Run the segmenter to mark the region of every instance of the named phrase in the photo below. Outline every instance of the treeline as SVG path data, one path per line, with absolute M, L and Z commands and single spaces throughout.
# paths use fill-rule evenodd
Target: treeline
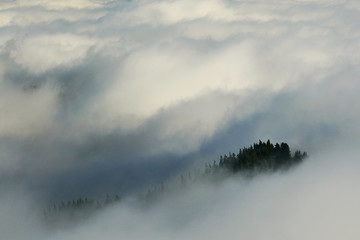
M 218 160 L 214 160 L 211 164 L 206 162 L 204 170 L 196 169 L 192 172 L 189 172 L 180 176 L 180 180 L 181 186 L 188 185 L 197 180 L 210 178 L 216 181 L 232 174 L 240 174 L 244 176 L 254 176 L 261 173 L 287 170 L 290 168 L 295 166 L 307 157 L 307 153 L 296 150 L 292 155 L 291 153 L 289 145 L 285 142 L 272 144 L 269 139 L 265 142 L 259 140 L 259 142 L 254 144 L 249 147 L 245 147 L 241 149 L 236 153 L 232 152 L 220 156 Z M 152 192 L 159 192 L 159 188 L 155 188 Z
M 282 142 L 281 144 L 277 143 L 274 145 L 268 139 L 267 142 L 262 142 L 260 139 L 259 142 L 254 144 L 247 148 L 240 149 L 237 154 L 233 153 L 226 154 L 220 157 L 218 165 L 221 168 L 225 168 L 230 170 L 234 172 L 253 171 L 274 171 L 282 169 L 284 170 L 297 164 L 307 157 L 307 153 L 296 150 L 293 155 L 291 155 L 290 146 L 286 143 Z
M 285 142 L 272 144 L 269 139 L 266 142 L 260 141 L 248 147 L 241 148 L 237 153 L 230 152 L 224 155 L 221 155 L 218 161 L 214 160 L 213 163 L 207 163 L 203 170 L 194 168 L 193 172 L 189 172 L 180 176 L 180 186 L 184 187 L 200 180 L 209 178 L 217 180 L 233 174 L 242 174 L 248 176 L 253 176 L 265 172 L 272 172 L 286 170 L 297 165 L 307 157 L 307 153 L 296 150 L 292 155 L 289 145 Z M 44 210 L 44 215 L 48 223 L 56 223 L 60 219 L 68 219 L 77 220 L 85 218 L 91 214 L 113 203 L 119 202 L 123 199 L 118 195 L 110 196 L 108 193 L 103 201 L 98 201 L 87 198 L 80 198 L 73 200 L 56 204 Z M 173 189 L 168 189 L 163 182 L 158 186 L 150 189 L 144 194 L 140 194 L 138 198 L 141 202 L 154 202 L 166 192 Z
M 296 150 L 292 155 L 291 153 L 289 145 L 285 142 L 272 144 L 269 139 L 265 142 L 259 140 L 259 142 L 254 144 L 249 147 L 245 147 L 241 149 L 236 153 L 230 152 L 224 155 L 221 155 L 217 161 L 215 160 L 211 163 L 206 163 L 204 169 L 196 169 L 180 175 L 180 187 L 186 187 L 191 185 L 200 180 L 205 180 L 220 181 L 229 176 L 236 174 L 240 174 L 244 176 L 251 177 L 256 176 L 256 174 L 276 172 L 277 171 L 285 171 L 299 164 L 307 157 L 307 153 Z M 145 194 L 140 195 L 141 200 L 148 202 L 157 201 L 162 195 L 165 192 L 173 190 L 168 188 L 162 182 L 161 185 L 148 190 Z
M 61 201 L 60 203 L 47 207 L 43 212 L 46 222 L 46 224 L 50 226 L 54 225 L 63 224 L 72 224 L 77 221 L 79 221 L 88 217 L 93 214 L 99 210 L 104 208 L 114 203 L 119 203 L 123 198 L 117 194 L 113 196 L 108 193 L 103 201 L 91 199 L 86 197 L 84 198 L 79 197 L 79 198 L 67 201 Z M 73 220 L 70 222 L 67 220 Z

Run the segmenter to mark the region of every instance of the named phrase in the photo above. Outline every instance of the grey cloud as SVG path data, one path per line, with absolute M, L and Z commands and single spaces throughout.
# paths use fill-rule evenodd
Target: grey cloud
M 355 149 L 358 142 L 359 128 L 358 92 L 359 38 L 359 5 L 357 1 L 196 1 L 181 0 L 177 1 L 62 1 L 52 2 L 19 0 L 0 3 L 0 40 L 0 187 L 31 188 L 29 195 L 53 199 L 71 197 L 78 193 L 100 195 L 107 191 L 141 189 L 175 175 L 191 166 L 216 159 L 225 152 L 234 151 L 259 139 L 288 142 L 292 146 L 306 150 L 318 156 L 322 168 L 327 169 L 325 159 L 343 158 L 340 153 L 347 147 Z M 263 195 L 276 202 L 280 199 L 253 183 L 250 187 L 228 183 L 219 191 L 240 200 L 240 196 L 230 194 L 239 189 L 250 195 L 241 209 L 247 209 L 253 199 Z M 268 187 L 275 187 L 285 199 L 286 176 L 296 182 L 303 182 L 305 177 L 294 175 L 273 177 Z M 159 203 L 160 225 L 169 217 L 171 226 L 178 213 L 171 214 L 165 203 Z M 128 207 L 118 207 L 115 211 L 124 212 L 134 221 L 143 217 Z M 193 216 L 206 230 L 215 223 L 201 214 Z M 191 234 L 201 239 L 199 230 L 186 228 L 178 237 L 189 239 Z M 333 196 L 325 181 L 316 178 L 312 171 L 311 176 L 325 188 L 324 196 Z M 84 227 L 65 234 L 67 238 L 86 235 Z M 334 157 L 321 155 L 334 146 L 340 146 Z M 303 183 L 299 197 L 318 191 L 320 187 L 309 191 Z M 100 219 L 111 221 L 119 217 L 104 214 Z M 291 198 L 292 209 L 302 209 L 300 204 Z M 221 206 L 215 205 L 214 213 L 225 211 Z M 340 185 L 345 186 L 347 182 L 344 171 Z M 155 233 L 142 222 L 144 232 Z M 196 192 L 184 194 L 191 199 L 196 198 Z M 162 238 L 173 237 L 171 231 L 165 232 Z M 261 214 L 252 208 L 254 216 L 261 218 Z M 305 209 L 321 214 L 306 204 Z M 250 233 L 249 238 L 263 238 L 258 235 Z M 218 197 L 210 191 L 203 196 Z M 319 204 L 312 196 L 309 204 Z M 228 228 L 221 224 L 222 229 L 233 230 L 231 223 Z M 151 218 L 156 210 L 143 216 Z M 345 189 L 343 195 L 350 195 L 350 190 Z M 233 221 L 245 223 L 241 217 Z M 297 220 L 283 213 L 286 219 Z M 97 230 L 96 223 L 87 223 Z M 0 198 L 6 204 L 12 200 Z M 331 179 L 333 172 L 323 178 Z M 224 222 L 229 220 L 224 213 Z M 55 238 L 64 238 L 60 233 Z

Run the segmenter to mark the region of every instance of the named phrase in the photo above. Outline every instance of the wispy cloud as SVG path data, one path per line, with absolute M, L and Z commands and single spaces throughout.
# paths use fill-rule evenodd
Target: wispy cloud
M 138 180 L 137 186 L 168 177 L 167 172 L 176 173 L 190 164 L 191 159 L 215 158 L 223 152 L 235 151 L 239 144 L 247 145 L 259 139 L 269 138 L 275 141 L 287 141 L 291 145 L 321 155 L 323 150 L 333 146 L 356 147 L 358 142 L 360 113 L 356 105 L 360 98 L 358 92 L 360 38 L 359 19 L 360 4 L 356 1 L 323 1 L 319 0 L 295 1 L 235 1 L 231 0 L 191 1 L 186 0 L 168 1 L 110 1 L 92 0 L 70 1 L 43 1 L 11 0 L 0 3 L 0 180 L 2 186 L 22 186 L 42 195 L 48 193 L 52 198 L 56 189 L 63 190 L 56 196 L 70 196 L 83 189 L 90 189 L 87 179 L 97 177 L 93 192 L 101 192 L 101 186 L 111 183 L 115 189 L 128 176 Z M 156 166 L 151 172 L 135 165 Z M 74 182 L 72 188 L 65 194 L 68 181 Z

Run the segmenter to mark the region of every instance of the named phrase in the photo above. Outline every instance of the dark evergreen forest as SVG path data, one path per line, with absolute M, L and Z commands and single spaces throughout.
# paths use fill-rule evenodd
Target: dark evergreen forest
M 256 143 L 247 148 L 240 149 L 237 154 L 230 152 L 228 155 L 220 156 L 219 164 L 218 168 L 225 168 L 235 173 L 237 172 L 262 171 L 269 171 L 284 170 L 297 164 L 307 157 L 307 153 L 296 150 L 292 157 L 291 153 L 290 148 L 287 143 L 282 142 L 281 144 L 277 143 L 274 145 L 269 140 L 266 142 L 262 142 L 260 139 L 259 143 Z

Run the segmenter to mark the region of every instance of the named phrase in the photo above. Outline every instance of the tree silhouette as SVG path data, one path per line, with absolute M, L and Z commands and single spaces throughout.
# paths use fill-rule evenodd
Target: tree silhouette
M 296 150 L 292 157 L 289 145 L 285 142 L 272 144 L 269 139 L 265 142 L 259 140 L 259 142 L 244 148 L 240 148 L 237 154 L 230 152 L 219 157 L 219 161 L 214 161 L 211 163 L 206 163 L 203 171 L 195 168 L 192 175 L 190 170 L 187 174 L 180 174 L 180 188 L 188 187 L 197 180 L 209 177 L 216 181 L 223 179 L 221 172 L 226 172 L 244 174 L 251 176 L 264 172 L 269 172 L 282 170 L 286 170 L 302 162 L 307 157 L 307 153 Z M 57 206 L 56 204 L 44 210 L 44 214 L 47 224 L 54 224 L 60 219 L 80 220 L 109 205 L 113 204 L 122 200 L 122 197 L 115 195 L 113 199 L 108 192 L 103 202 L 96 201 L 85 197 L 71 200 L 66 203 L 62 200 Z M 162 193 L 172 189 L 165 188 L 163 181 L 159 186 L 148 190 L 146 194 L 140 194 L 139 200 L 142 200 L 148 203 L 158 200 Z

